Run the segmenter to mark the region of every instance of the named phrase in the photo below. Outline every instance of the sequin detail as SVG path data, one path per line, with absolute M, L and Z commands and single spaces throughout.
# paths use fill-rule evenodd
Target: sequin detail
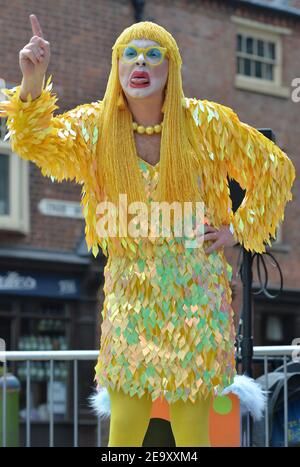
M 148 249 L 144 239 L 137 243 L 137 255 L 135 259 L 125 256 L 110 255 L 104 271 L 105 279 L 104 288 L 105 298 L 102 313 L 100 351 L 95 371 L 95 379 L 99 386 L 121 389 L 132 396 L 136 394 L 140 397 L 148 391 L 153 400 L 163 395 L 170 404 L 180 399 L 194 401 L 198 398 L 218 393 L 232 382 L 235 374 L 235 357 L 234 352 L 235 332 L 231 304 L 231 291 L 229 285 L 233 268 L 225 260 L 222 250 L 206 256 L 202 248 L 191 249 L 185 248 L 180 241 L 167 241 L 165 237 L 161 243 L 153 245 L 148 240 Z M 152 166 L 140 159 L 139 164 L 149 199 L 157 184 L 159 173 L 156 166 Z

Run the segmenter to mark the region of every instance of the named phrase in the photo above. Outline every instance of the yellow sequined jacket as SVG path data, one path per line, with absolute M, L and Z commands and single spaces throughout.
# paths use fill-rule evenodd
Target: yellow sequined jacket
M 206 157 L 201 176 L 205 189 L 204 201 L 209 210 L 211 223 L 231 224 L 236 241 L 244 245 L 247 250 L 265 252 L 265 242 L 271 245 L 270 236 L 274 237 L 279 222 L 284 220 L 284 211 L 286 202 L 292 199 L 291 188 L 295 178 L 295 168 L 288 156 L 275 144 L 252 127 L 241 121 L 231 108 L 211 101 L 185 97 L 182 104 L 192 112 L 195 123 L 199 128 L 201 137 L 199 142 Z M 8 133 L 5 137 L 10 138 L 12 149 L 24 159 L 31 161 L 41 168 L 42 174 L 60 181 L 65 179 L 74 180 L 82 185 L 82 199 L 83 213 L 86 222 L 85 231 L 88 248 L 96 256 L 100 246 L 107 256 L 107 240 L 97 238 L 96 227 L 96 206 L 99 201 L 96 174 L 96 144 L 98 137 L 97 121 L 102 103 L 101 101 L 80 105 L 69 111 L 53 117 L 53 111 L 58 108 L 55 104 L 57 98 L 52 92 L 51 76 L 49 78 L 41 96 L 33 101 L 23 102 L 19 99 L 20 86 L 2 91 L 8 98 L 0 103 L 0 116 L 7 117 Z M 237 181 L 242 189 L 246 189 L 246 195 L 238 210 L 233 215 L 229 193 L 227 175 Z

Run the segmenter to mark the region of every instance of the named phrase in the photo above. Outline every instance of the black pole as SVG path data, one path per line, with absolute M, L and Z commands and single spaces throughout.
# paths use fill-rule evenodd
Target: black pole
M 144 4 L 145 4 L 144 0 L 132 0 L 132 4 L 134 8 L 134 17 L 136 22 L 138 22 L 142 21 L 143 17 Z
M 251 296 L 252 284 L 252 253 L 243 248 L 242 280 L 243 284 L 243 328 L 241 344 L 242 373 L 252 378 L 252 376 L 253 341 L 252 330 L 252 300 Z M 252 447 L 253 431 L 253 421 L 249 414 L 248 414 L 242 418 L 242 435 L 247 432 L 247 446 Z
M 253 347 L 252 324 L 252 300 L 251 296 L 252 284 L 252 253 L 243 248 L 243 335 L 241 343 L 242 371 L 252 378 L 252 369 Z

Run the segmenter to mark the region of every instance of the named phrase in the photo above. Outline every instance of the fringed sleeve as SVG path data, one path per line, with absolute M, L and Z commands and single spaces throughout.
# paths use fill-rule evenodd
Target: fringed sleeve
M 271 246 L 270 234 L 274 239 L 279 222 L 284 221 L 284 211 L 286 203 L 293 198 L 291 190 L 296 174 L 294 165 L 286 154 L 274 143 L 257 130 L 245 123 L 241 122 L 232 109 L 220 104 L 213 103 L 219 117 L 217 121 L 214 133 L 215 147 L 224 163 L 229 177 L 235 179 L 246 192 L 245 198 L 235 213 L 230 212 L 230 228 L 236 240 L 248 250 L 262 253 L 266 251 L 264 242 Z
M 96 114 L 97 110 L 94 104 L 83 104 L 69 111 L 54 117 L 52 112 L 59 107 L 55 105 L 57 97 L 51 93 L 52 85 L 50 76 L 40 96 L 33 101 L 29 95 L 26 103 L 19 98 L 21 86 L 10 89 L 0 90 L 7 96 L 7 100 L 0 102 L 0 117 L 7 117 L 7 124 L 8 132 L 5 138 L 10 140 L 12 150 L 25 160 L 30 160 L 40 168 L 43 175 L 53 178 L 59 182 L 65 179 L 74 180 L 78 183 L 82 183 L 88 173 L 89 143 L 95 139 L 95 133 L 91 134 L 89 130 L 91 126 L 87 122 L 90 114 Z

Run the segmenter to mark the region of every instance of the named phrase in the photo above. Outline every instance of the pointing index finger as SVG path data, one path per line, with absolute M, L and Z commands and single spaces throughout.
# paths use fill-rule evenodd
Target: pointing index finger
M 44 38 L 44 36 L 41 27 L 37 18 L 36 15 L 32 14 L 30 16 L 30 20 L 33 34 L 38 36 L 42 38 Z

